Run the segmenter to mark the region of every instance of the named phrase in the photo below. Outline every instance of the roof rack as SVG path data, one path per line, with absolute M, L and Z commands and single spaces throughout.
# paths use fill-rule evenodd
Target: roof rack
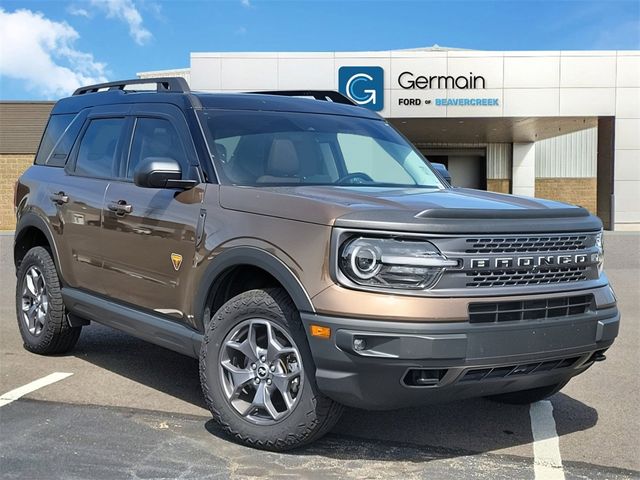
M 326 101 L 331 101 L 335 103 L 350 105 L 358 105 L 346 96 L 336 91 L 328 90 L 287 90 L 285 91 L 267 91 L 247 92 L 247 93 L 285 96 L 296 97 L 311 97 L 317 100 Z
M 154 78 L 134 79 L 111 82 L 92 85 L 81 87 L 75 90 L 73 94 L 74 96 L 98 92 L 104 89 L 108 91 L 115 90 L 124 90 L 127 85 L 146 84 L 156 84 L 158 93 L 189 93 L 190 89 L 185 79 L 181 77 L 163 77 L 159 78 Z

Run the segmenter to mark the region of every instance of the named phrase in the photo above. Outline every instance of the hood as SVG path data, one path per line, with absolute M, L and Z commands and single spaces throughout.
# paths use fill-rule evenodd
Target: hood
M 252 187 L 223 186 L 220 190 L 221 207 L 251 213 L 319 224 L 353 228 L 441 233 L 523 232 L 595 230 L 601 228 L 601 222 L 582 208 L 549 200 L 458 188 L 447 189 L 359 187 L 318 186 Z

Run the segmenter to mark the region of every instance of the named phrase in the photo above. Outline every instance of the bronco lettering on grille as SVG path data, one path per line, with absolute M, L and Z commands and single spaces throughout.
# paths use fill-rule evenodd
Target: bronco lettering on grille
M 570 255 L 565 254 L 561 255 L 553 255 L 518 257 L 503 257 L 491 259 L 489 258 L 472 258 L 470 261 L 470 267 L 474 269 L 495 268 L 500 269 L 518 267 L 526 268 L 552 266 L 557 265 L 584 264 L 589 261 L 589 255 L 585 254 L 576 254 Z M 597 258 L 592 258 L 592 261 L 597 261 Z

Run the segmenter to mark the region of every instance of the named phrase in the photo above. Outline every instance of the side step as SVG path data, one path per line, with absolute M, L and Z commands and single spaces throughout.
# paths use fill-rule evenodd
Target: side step
M 75 289 L 65 287 L 61 290 L 66 308 L 73 314 L 122 331 L 144 340 L 194 358 L 198 358 L 203 335 L 188 327 L 167 319 L 161 316 L 131 308 L 85 292 Z

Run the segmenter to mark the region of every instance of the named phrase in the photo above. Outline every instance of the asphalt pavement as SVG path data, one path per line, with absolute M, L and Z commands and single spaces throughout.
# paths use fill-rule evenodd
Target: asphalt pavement
M 371 412 L 349 409 L 328 436 L 306 448 L 280 454 L 259 451 L 232 443 L 211 419 L 201 395 L 196 361 L 97 324 L 84 329 L 76 348 L 67 355 L 46 358 L 25 352 L 16 325 L 14 298 L 15 278 L 11 256 L 12 236 L 0 234 L 0 396 L 58 371 L 73 374 L 0 406 L 0 477 L 5 478 L 35 479 L 68 478 L 302 478 L 456 478 L 539 478 L 537 446 L 549 439 L 534 439 L 530 407 L 503 405 L 480 399 L 387 412 Z M 562 468 L 550 471 L 568 478 L 640 478 L 640 349 L 640 233 L 607 233 L 605 266 L 618 298 L 622 316 L 620 336 L 605 360 L 570 382 L 551 402 Z

